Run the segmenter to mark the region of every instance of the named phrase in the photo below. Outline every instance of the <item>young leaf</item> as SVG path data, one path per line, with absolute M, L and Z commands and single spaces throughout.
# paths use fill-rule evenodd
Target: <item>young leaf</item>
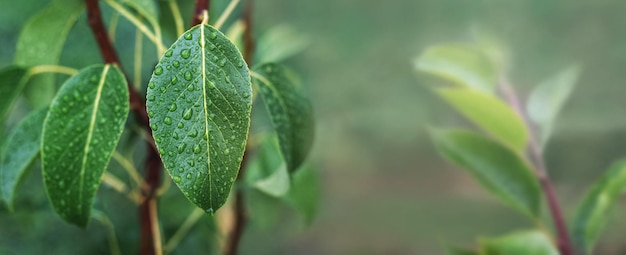
M 45 187 L 49 198 L 55 211 L 65 220 L 81 227 L 86 227 L 90 214 L 92 203 L 105 169 L 120 137 L 127 117 L 129 108 L 127 83 L 122 73 L 116 67 L 109 65 L 96 65 L 84 69 L 64 83 L 52 103 L 44 124 L 42 138 L 42 168 Z
M 295 55 L 306 49 L 310 43 L 310 37 L 300 33 L 295 29 L 289 25 L 285 24 L 281 24 L 273 27 L 264 33 L 262 35 L 259 39 L 255 56 L 255 62 L 260 63 L 279 62 Z
M 304 94 L 301 89 L 289 76 L 288 70 L 280 65 L 271 63 L 262 65 L 254 70 L 261 76 L 254 76 L 254 82 L 259 86 L 259 92 L 262 97 L 271 118 L 277 134 L 282 154 L 287 164 L 287 169 L 291 172 L 295 171 L 302 163 L 305 159 L 311 147 L 314 133 L 313 115 L 310 101 Z
M 436 89 L 437 93 L 467 118 L 499 140 L 513 148 L 517 151 L 522 151 L 525 149 L 528 137 L 528 132 L 521 117 L 506 104 L 499 99 L 491 95 L 467 89 L 445 89 Z
M 246 182 L 253 187 L 266 194 L 275 197 L 282 197 L 287 193 L 290 187 L 290 178 L 284 161 L 280 155 L 276 136 L 271 135 L 265 138 L 261 145 L 257 148 L 254 156 L 248 164 L 245 177 Z
M 544 232 L 536 231 L 525 231 L 511 234 L 500 238 L 483 240 L 481 244 L 482 255 L 559 255 L 559 253 L 555 246 Z
M 586 195 L 578 209 L 573 224 L 572 235 L 579 248 L 587 253 L 591 252 L 596 241 L 599 237 L 603 228 L 608 220 L 609 213 L 614 204 L 619 200 L 620 196 L 626 189 L 626 160 L 622 160 L 612 165 L 611 167 L 601 179 L 596 182 Z
M 491 93 L 496 86 L 497 76 L 497 72 L 496 68 L 487 55 L 478 47 L 466 44 L 443 44 L 428 48 L 415 62 L 416 69 L 425 72 L 430 73 L 451 81 L 457 84 L 482 92 Z
M 0 194 L 10 209 L 12 208 L 16 188 L 19 182 L 31 163 L 39 153 L 41 141 L 41 134 L 43 123 L 47 113 L 47 109 L 41 109 L 30 113 L 24 119 L 20 121 L 14 129 L 13 133 L 9 135 L 4 153 L 1 158 L 0 165 Z
M 544 145 L 550 135 L 553 123 L 560 110 L 569 96 L 577 80 L 580 70 L 579 66 L 571 66 L 560 72 L 554 76 L 543 82 L 534 89 L 530 95 L 527 106 L 527 111 L 530 119 L 541 128 L 541 141 Z
M 274 173 L 266 178 L 258 181 L 253 185 L 261 191 L 271 196 L 278 197 L 284 196 L 289 190 L 290 180 L 289 174 L 285 165 L 286 164 L 282 164 L 279 168 L 274 171 Z
M 28 79 L 27 70 L 19 67 L 14 66 L 10 66 L 0 70 L 0 95 L 2 95 L 2 100 L 0 100 L 0 131 L 3 127 L 3 124 L 15 100 L 18 96 L 22 90 Z
M 176 184 L 191 202 L 208 212 L 212 212 L 222 206 L 226 200 L 237 175 L 245 148 L 250 123 L 251 105 L 251 83 L 247 67 L 239 51 L 221 32 L 208 25 L 198 25 L 185 32 L 167 51 L 159 61 L 150 80 L 147 93 L 147 107 L 154 138 L 166 169 Z
M 304 163 L 304 165 L 292 175 L 292 182 L 288 193 L 286 199 L 303 217 L 306 223 L 309 224 L 312 222 L 316 215 L 320 197 L 320 190 L 318 173 L 316 172 L 314 168 Z
M 538 184 L 532 173 L 528 164 L 519 155 L 508 148 L 488 138 L 466 131 L 433 131 L 432 136 L 439 152 L 448 160 L 469 171 L 485 189 L 499 198 L 506 204 L 534 218 L 539 217 L 541 192 Z

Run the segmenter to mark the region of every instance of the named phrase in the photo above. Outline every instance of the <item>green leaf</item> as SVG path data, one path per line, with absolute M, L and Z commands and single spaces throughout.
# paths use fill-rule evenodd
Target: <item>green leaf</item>
M 219 31 L 209 25 L 198 25 L 185 32 L 167 51 L 157 65 L 150 81 L 147 93 L 147 108 L 154 137 L 166 169 L 176 184 L 191 202 L 208 212 L 212 212 L 222 206 L 227 198 L 237 175 L 245 148 L 250 123 L 251 105 L 251 84 L 247 66 L 237 48 Z
M 309 46 L 310 42 L 310 38 L 303 34 L 299 33 L 296 29 L 289 25 L 285 24 L 281 24 L 273 27 L 261 35 L 258 41 L 255 57 L 255 62 L 259 63 L 280 62 L 301 52 Z
M 49 198 L 55 211 L 65 220 L 84 228 L 89 220 L 93 200 L 112 153 L 121 135 L 129 110 L 127 83 L 123 75 L 117 67 L 109 65 L 96 65 L 84 69 L 64 83 L 52 103 L 44 124 L 42 139 L 42 168 L 45 187 Z
M 293 206 L 303 217 L 306 223 L 309 224 L 312 222 L 316 215 L 320 197 L 320 187 L 318 174 L 313 167 L 306 164 L 301 166 L 299 170 L 292 174 L 292 183 L 289 191 L 286 197 L 287 202 Z
M 152 22 L 156 22 L 158 19 L 158 14 L 156 5 L 154 0 L 116 0 L 123 4 L 128 6 L 132 9 L 136 11 L 143 17 L 151 21 Z
M 490 93 L 494 90 L 497 82 L 497 69 L 486 54 L 480 48 L 473 45 L 465 44 L 443 44 L 429 47 L 415 62 L 415 69 L 432 74 L 451 81 L 458 85 L 465 86 L 478 91 Z
M 4 153 L 1 158 L 0 165 L 0 193 L 3 199 L 11 210 L 12 210 L 15 191 L 19 182 L 31 163 L 39 153 L 41 141 L 41 134 L 43 123 L 47 113 L 47 109 L 41 109 L 30 113 L 22 120 L 18 123 L 13 132 L 9 135 Z
M 267 136 L 261 144 L 256 150 L 256 154 L 248 165 L 245 177 L 247 183 L 253 187 L 266 194 L 275 197 L 282 197 L 287 193 L 290 187 L 290 177 L 285 164 L 278 150 L 278 146 L 277 137 L 273 136 Z
M 2 100 L 0 100 L 0 130 L 4 127 L 3 124 L 9 113 L 13 104 L 27 82 L 29 76 L 27 70 L 19 67 L 14 66 L 10 66 L 4 68 L 0 70 L 0 95 L 2 95 Z
M 486 190 L 498 197 L 504 203 L 534 218 L 539 217 L 540 212 L 541 192 L 537 180 L 533 175 L 529 166 L 518 154 L 497 142 L 479 135 L 466 131 L 433 131 L 432 136 L 439 153 L 447 159 L 470 172 Z
M 41 65 L 56 65 L 59 61 L 63 46 L 71 28 L 84 9 L 84 1 L 57 1 L 51 3 L 45 8 L 29 19 L 21 32 L 17 42 L 14 63 L 19 66 L 26 67 Z M 37 108 L 47 106 L 54 95 L 55 87 L 55 74 L 42 74 L 33 78 L 25 92 L 27 98 L 31 104 Z
M 494 96 L 467 89 L 442 89 L 435 90 L 443 98 L 467 118 L 500 141 L 518 151 L 522 151 L 525 149 L 528 137 L 528 132 L 522 118 L 506 104 Z
M 542 145 L 546 143 L 551 133 L 553 124 L 556 117 L 567 99 L 571 93 L 578 78 L 580 71 L 580 67 L 575 65 L 576 66 L 571 66 L 552 77 L 541 83 L 533 90 L 529 97 L 527 107 L 527 111 L 530 119 L 541 128 L 541 139 Z
M 626 189 L 626 160 L 622 160 L 613 164 L 600 180 L 598 180 L 585 196 L 577 211 L 573 224 L 572 233 L 573 239 L 580 249 L 590 254 L 596 241 L 600 236 L 602 230 L 606 224 L 609 218 L 609 213 L 614 205 L 619 200 L 620 196 Z
M 546 234 L 540 231 L 524 231 L 511 234 L 500 238 L 483 240 L 481 243 L 482 255 L 559 255 L 559 252 Z
M 310 150 L 314 133 L 313 115 L 310 101 L 304 94 L 301 87 L 290 76 L 289 70 L 280 65 L 271 63 L 262 65 L 254 70 L 261 76 L 255 76 L 253 80 L 258 85 L 260 94 L 271 118 L 279 140 L 281 152 L 287 164 L 287 169 L 291 172 L 295 171 L 302 163 L 305 159 Z

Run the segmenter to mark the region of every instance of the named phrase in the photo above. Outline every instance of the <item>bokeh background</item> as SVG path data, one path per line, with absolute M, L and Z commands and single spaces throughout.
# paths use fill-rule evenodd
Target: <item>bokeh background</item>
M 244 237 L 242 250 L 244 254 L 443 254 L 442 242 L 447 241 L 470 246 L 481 236 L 496 236 L 520 229 L 533 228 L 532 223 L 486 194 L 468 175 L 447 163 L 436 154 L 426 131 L 429 126 L 469 126 L 462 118 L 426 88 L 439 81 L 414 70 L 413 61 L 427 46 L 447 42 L 471 42 L 473 28 L 487 31 L 509 49 L 511 65 L 510 75 L 516 89 L 524 96 L 538 83 L 573 63 L 582 64 L 582 73 L 573 93 L 558 119 L 553 136 L 545 152 L 548 168 L 569 219 L 586 188 L 616 160 L 626 156 L 626 31 L 626 2 L 618 0 L 528 0 L 524 1 L 502 0 L 389 0 L 322 0 L 316 1 L 256 0 L 254 34 L 259 35 L 276 25 L 287 24 L 310 39 L 309 46 L 300 54 L 287 60 L 301 75 L 310 92 L 316 113 L 317 135 L 311 160 L 321 175 L 321 197 L 317 218 L 307 227 L 292 212 L 277 211 L 281 216 L 265 224 L 250 224 Z M 107 254 L 106 232 L 93 221 L 86 232 L 65 224 L 52 212 L 43 194 L 40 175 L 34 170 L 27 179 L 13 215 L 0 209 L 0 250 L 10 254 Z M 11 64 L 19 31 L 29 17 L 45 6 L 46 0 L 2 1 L 0 5 L 0 68 Z M 60 64 L 77 68 L 102 62 L 83 15 L 71 31 Z M 114 199 L 96 202 L 112 219 L 123 246 L 136 247 L 136 212 L 134 206 L 104 187 L 100 192 Z M 596 254 L 626 254 L 626 221 L 621 218 L 626 209 L 622 200 L 599 243 Z M 161 204 L 162 220 L 174 224 L 182 222 L 191 208 L 184 200 L 165 198 Z M 134 36 L 134 28 L 121 18 L 116 44 L 124 62 L 131 67 Z M 201 236 L 210 234 L 213 228 L 211 222 L 202 223 L 183 244 L 176 254 L 200 254 L 206 243 Z M 187 25 L 193 3 L 187 0 L 180 5 Z M 145 64 L 145 79 L 150 76 L 152 65 Z M 155 49 L 145 46 L 144 51 L 152 56 Z M 163 229 L 166 234 L 174 232 L 175 227 Z M 145 60 L 154 63 L 156 56 Z M 181 196 L 172 191 L 171 197 Z M 112 11 L 106 6 L 105 14 Z

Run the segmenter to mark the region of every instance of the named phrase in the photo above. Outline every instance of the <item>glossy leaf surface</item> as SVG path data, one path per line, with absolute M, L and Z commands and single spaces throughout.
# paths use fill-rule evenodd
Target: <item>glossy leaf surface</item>
M 82 227 L 86 226 L 89 218 L 94 197 L 112 153 L 116 146 L 122 132 L 129 110 L 127 85 L 124 76 L 116 67 L 109 65 L 98 65 L 84 68 L 76 75 L 65 82 L 54 99 L 44 123 L 42 139 L 42 168 L 45 187 L 49 198 L 55 211 L 65 220 Z
M 251 105 L 251 83 L 247 67 L 239 51 L 221 32 L 210 26 L 198 25 L 185 32 L 166 52 L 156 66 L 148 87 L 147 96 L 147 108 L 155 141 L 167 170 L 176 184 L 191 202 L 208 212 L 212 212 L 222 206 L 226 200 L 237 175 L 245 148 L 250 121 Z

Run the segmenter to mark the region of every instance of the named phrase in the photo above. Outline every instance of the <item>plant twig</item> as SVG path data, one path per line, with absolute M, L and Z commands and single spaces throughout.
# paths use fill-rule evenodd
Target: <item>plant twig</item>
M 234 9 L 239 2 L 239 0 L 231 0 L 228 6 L 227 7 L 218 19 L 214 26 L 216 29 L 220 29 L 222 25 L 223 25 Z
M 207 12 L 210 6 L 210 0 L 198 0 L 196 1 L 195 10 L 192 19 L 191 27 L 195 26 L 201 23 L 203 19 L 203 13 L 206 9 Z
M 255 47 L 255 43 L 252 34 L 252 20 L 253 0 L 247 0 L 244 8 L 243 19 L 245 28 L 244 29 L 243 39 L 244 43 L 244 59 L 250 67 L 252 64 L 252 59 L 254 55 Z
M 78 70 L 69 67 L 56 65 L 40 65 L 30 68 L 29 73 L 30 75 L 34 75 L 42 73 L 57 73 L 72 76 L 78 73 Z
M 119 243 L 116 236 L 114 226 L 110 220 L 106 215 L 105 213 L 98 210 L 93 210 L 93 218 L 101 222 L 107 229 L 107 238 L 109 242 L 110 254 L 113 255 L 121 255 L 120 246 L 119 248 Z
M 195 224 L 205 213 L 202 209 L 195 208 L 189 216 L 188 216 L 183 223 L 170 239 L 167 242 L 164 246 L 164 250 L 165 254 L 167 254 L 173 251 L 188 233 Z
M 557 234 L 557 243 L 561 255 L 573 255 L 573 251 L 564 217 L 561 210 L 554 188 L 547 172 L 541 149 L 532 128 L 532 126 L 525 113 L 520 103 L 518 98 L 509 81 L 505 78 L 501 78 L 499 87 L 503 95 L 509 103 L 512 108 L 520 115 L 524 122 L 529 135 L 528 142 L 528 153 L 536 171 L 536 174 L 542 188 L 546 197 Z
M 179 36 L 184 32 L 184 28 L 182 16 L 177 3 L 176 0 L 170 0 L 169 2 L 169 6 L 173 16 L 176 27 L 176 31 L 178 37 Z

